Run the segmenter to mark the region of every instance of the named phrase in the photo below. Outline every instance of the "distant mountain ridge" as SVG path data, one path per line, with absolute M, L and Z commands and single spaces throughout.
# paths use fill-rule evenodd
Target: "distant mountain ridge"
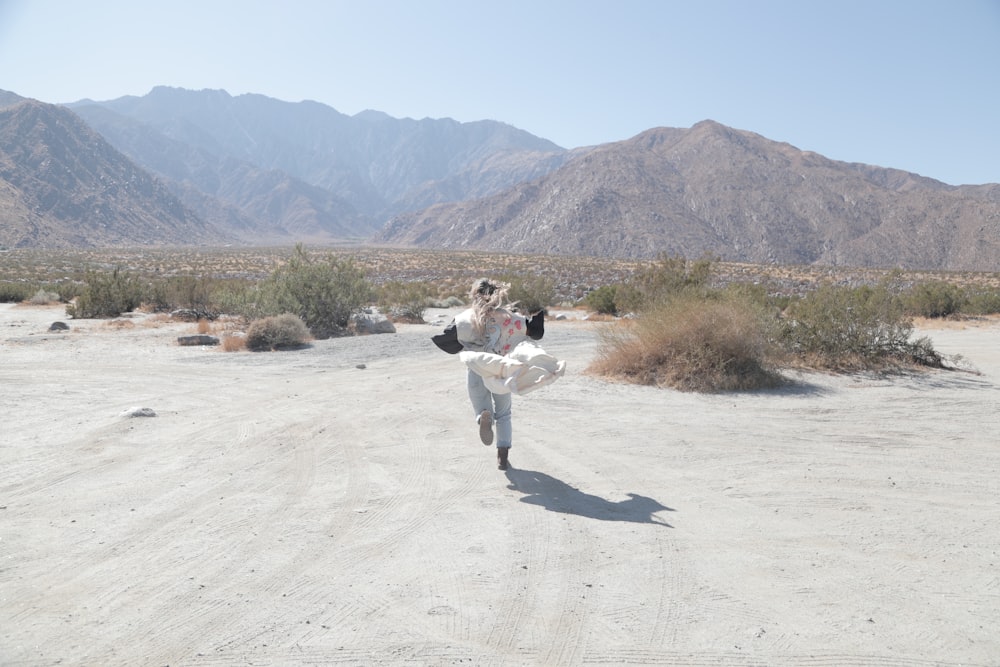
M 327 243 L 346 240 L 392 245 L 649 259 L 663 252 L 691 257 L 709 253 L 731 261 L 983 271 L 1000 271 L 1000 185 L 952 186 L 905 171 L 837 161 L 708 120 L 687 128 L 654 128 L 625 141 L 568 150 L 499 122 L 396 119 L 375 110 L 347 116 L 316 102 L 287 103 L 260 96 L 157 87 L 147 96 L 55 107 L 0 90 L 0 247 L 56 246 Z
M 365 238 L 376 230 L 349 204 L 327 191 L 277 170 L 267 170 L 227 155 L 219 155 L 199 146 L 171 138 L 139 122 L 98 105 L 90 105 L 76 108 L 78 114 L 129 157 L 160 177 L 183 202 L 205 220 L 228 233 L 252 243 L 287 243 L 293 240 L 323 242 L 338 238 Z
M 449 119 L 397 119 L 373 110 L 348 117 L 325 105 L 309 101 L 290 103 L 251 93 L 234 97 L 221 90 L 192 91 L 159 86 L 143 97 L 126 97 L 104 102 L 82 101 L 69 106 L 139 163 L 172 179 L 188 180 L 200 189 L 199 179 L 179 172 L 165 173 L 162 153 L 135 141 L 141 126 L 147 135 L 158 134 L 161 145 L 166 139 L 220 162 L 236 161 L 264 171 L 278 171 L 334 195 L 345 211 L 351 207 L 369 228 L 357 230 L 370 233 L 390 215 L 410 207 L 422 207 L 455 197 L 484 196 L 545 172 L 539 165 L 558 166 L 570 153 L 550 142 L 494 120 L 462 123 Z M 223 199 L 240 207 L 244 202 L 222 195 Z M 128 129 L 115 117 L 133 122 Z M 461 182 L 457 190 L 447 183 Z M 224 170 L 214 168 L 215 178 Z M 197 165 L 205 170 L 206 160 Z
M 430 247 L 482 249 L 511 252 L 650 258 L 664 252 L 694 257 L 707 252 L 728 260 L 761 263 L 872 266 L 956 270 L 1000 271 L 1000 185 L 954 186 L 898 170 L 838 162 L 711 121 L 703 121 L 689 129 L 661 128 L 649 130 L 627 141 L 606 144 L 573 159 L 550 174 L 491 197 L 440 205 L 394 217 L 376 236 L 377 242 Z

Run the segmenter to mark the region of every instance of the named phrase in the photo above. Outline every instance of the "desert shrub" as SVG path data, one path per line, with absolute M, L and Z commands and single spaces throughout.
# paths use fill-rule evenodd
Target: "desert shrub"
M 623 314 L 639 312 L 646 308 L 655 301 L 638 286 L 633 282 L 627 282 L 614 286 L 614 308 L 616 314 Z
M 310 339 L 310 333 L 306 325 L 301 318 L 293 314 L 288 313 L 280 315 L 266 317 L 250 322 L 245 339 L 245 346 L 252 351 L 277 350 L 300 347 Z
M 68 316 L 78 319 L 105 318 L 116 317 L 137 308 L 144 300 L 143 287 L 136 277 L 116 266 L 111 272 L 88 270 L 84 277 L 85 287 L 76 298 L 75 303 L 68 305 L 66 311 Z
M 980 289 L 968 289 L 965 294 L 966 298 L 961 310 L 962 314 L 973 315 L 988 315 L 1000 313 L 1000 291 L 996 290 Z
M 247 321 L 266 316 L 262 303 L 263 297 L 263 290 L 261 284 L 257 282 L 241 280 L 221 281 L 216 284 L 212 293 L 212 303 L 219 312 L 239 317 Z
M 227 335 L 222 338 L 221 345 L 222 350 L 226 352 L 234 352 L 246 349 L 246 337 L 239 335 Z
M 906 293 L 902 297 L 905 310 L 910 315 L 932 318 L 944 318 L 955 314 L 962 310 L 967 300 L 964 290 L 960 287 L 954 284 L 941 281 L 930 281 L 916 284 Z
M 516 303 L 518 311 L 525 314 L 535 313 L 551 306 L 555 299 L 555 290 L 553 280 L 543 275 L 513 275 L 507 274 L 500 278 L 511 285 L 508 296 L 511 301 Z
M 585 296 L 583 301 L 585 306 L 596 313 L 611 315 L 617 315 L 619 311 L 617 307 L 616 300 L 617 287 L 614 285 L 604 285 L 590 292 Z
M 781 376 L 774 371 L 771 363 L 773 318 L 763 309 L 747 300 L 724 298 L 706 298 L 692 294 L 678 294 L 671 298 L 660 299 L 634 320 L 621 321 L 602 331 L 597 357 L 590 368 L 591 372 L 640 384 L 667 386 L 686 391 L 720 391 L 749 390 L 775 386 L 781 383 Z
M 68 302 L 76 298 L 85 290 L 86 286 L 84 283 L 72 281 L 64 281 L 56 283 L 49 283 L 43 284 L 41 288 L 48 292 L 57 293 L 61 302 Z
M 252 306 L 263 316 L 292 313 L 301 319 L 316 338 L 328 338 L 345 332 L 351 316 L 372 299 L 373 289 L 365 279 L 363 271 L 349 259 L 341 259 L 332 254 L 322 257 L 309 255 L 300 244 L 290 259 L 276 270 L 253 296 L 257 297 Z
M 24 283 L 4 281 L 0 283 L 0 302 L 5 303 L 18 303 L 27 300 L 37 287 Z
M 377 291 L 378 297 L 378 303 L 381 309 L 394 319 L 412 322 L 422 322 L 424 313 L 436 289 L 427 283 L 417 282 L 390 281 L 380 286 Z
M 631 281 L 616 290 L 616 308 L 618 312 L 636 312 L 655 307 L 662 301 L 683 292 L 705 293 L 713 270 L 713 260 L 709 255 L 693 261 L 680 256 L 670 256 L 662 252 L 654 263 L 636 273 Z
M 209 277 L 183 275 L 185 276 L 173 276 L 152 281 L 147 289 L 146 305 L 155 312 L 165 312 L 181 309 L 189 310 L 204 318 L 215 319 L 221 312 L 215 300 L 216 285 L 217 281 Z
M 585 305 L 599 314 L 618 315 L 624 313 L 634 313 L 656 308 L 662 301 L 671 299 L 682 293 L 694 293 L 707 296 L 711 293 L 709 282 L 713 269 L 713 258 L 706 256 L 692 262 L 681 256 L 670 256 L 662 252 L 655 262 L 637 271 L 628 282 L 603 285 L 587 293 L 583 299 Z
M 913 324 L 905 314 L 902 302 L 885 286 L 840 287 L 827 285 L 791 303 L 785 312 L 780 337 L 785 350 L 806 365 L 827 368 L 854 369 L 877 367 L 894 361 L 924 363 L 940 366 L 940 357 L 935 354 L 929 341 L 910 342 Z
M 53 292 L 47 291 L 43 288 L 38 290 L 28 301 L 33 305 L 46 305 L 60 302 L 60 295 Z

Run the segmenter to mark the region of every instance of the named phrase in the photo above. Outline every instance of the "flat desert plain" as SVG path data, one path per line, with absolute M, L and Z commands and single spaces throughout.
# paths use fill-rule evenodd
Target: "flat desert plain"
M 256 353 L 177 345 L 195 326 L 139 315 L 116 322 L 65 319 L 63 308 L 0 304 L 0 665 L 67 665 L 998 665 L 1000 658 L 1000 323 L 994 320 L 925 328 L 940 352 L 963 356 L 962 371 L 851 375 L 797 374 L 786 389 L 707 396 L 611 383 L 582 372 L 598 350 L 598 327 L 575 314 L 548 323 L 544 348 L 569 363 L 567 375 L 552 386 L 514 399 L 513 469 L 498 471 L 493 449 L 481 445 L 465 391 L 465 368 L 428 340 L 448 322 L 449 311 L 427 311 L 428 324 L 399 325 L 398 333 L 318 341 L 298 351 Z M 56 319 L 71 325 L 66 333 L 47 331 Z M 156 416 L 128 416 L 146 407 Z

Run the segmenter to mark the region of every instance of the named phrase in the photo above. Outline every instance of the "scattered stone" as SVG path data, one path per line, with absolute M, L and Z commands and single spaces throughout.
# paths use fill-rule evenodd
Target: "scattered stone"
M 198 334 L 194 335 L 180 336 L 177 340 L 179 345 L 186 346 L 211 345 L 217 345 L 221 342 L 217 337 L 205 334 Z
M 367 312 L 355 315 L 351 318 L 355 331 L 359 334 L 375 334 L 396 333 L 396 329 L 393 323 L 384 314 L 370 309 L 365 309 L 372 312 Z
M 146 407 L 130 407 L 121 413 L 120 416 L 125 418 L 148 417 L 155 417 L 156 413 L 153 409 Z
M 64 322 L 60 321 L 56 321 L 51 324 L 48 330 L 52 332 L 67 331 L 70 329 L 69 325 Z

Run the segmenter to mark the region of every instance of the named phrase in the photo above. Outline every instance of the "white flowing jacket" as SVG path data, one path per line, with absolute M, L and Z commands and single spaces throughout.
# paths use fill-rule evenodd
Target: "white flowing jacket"
M 483 377 L 485 386 L 493 393 L 524 394 L 552 383 L 565 373 L 565 363 L 546 353 L 529 335 L 529 319 L 519 314 L 502 309 L 496 310 L 483 335 L 477 335 L 472 323 L 472 309 L 459 313 L 455 320 L 457 338 L 463 348 L 459 355 L 462 361 L 474 372 Z

